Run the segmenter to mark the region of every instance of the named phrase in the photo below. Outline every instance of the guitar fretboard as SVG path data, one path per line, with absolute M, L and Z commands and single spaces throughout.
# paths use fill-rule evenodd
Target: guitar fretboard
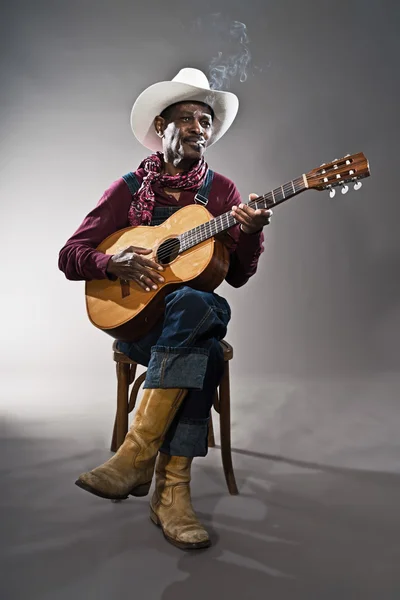
M 178 236 L 180 243 L 180 253 L 238 224 L 229 211 Z M 301 176 L 267 193 L 266 195 L 258 197 L 247 204 L 253 209 L 270 209 L 279 204 L 298 194 L 306 189 L 303 176 Z

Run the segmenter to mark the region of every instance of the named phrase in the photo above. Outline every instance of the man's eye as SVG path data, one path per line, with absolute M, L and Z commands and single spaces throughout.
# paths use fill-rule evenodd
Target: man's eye
M 187 117 L 182 117 L 183 122 L 184 121 L 187 121 L 191 118 Z
M 211 125 L 209 121 L 203 121 L 202 126 L 203 124 L 203 127 L 209 128 Z

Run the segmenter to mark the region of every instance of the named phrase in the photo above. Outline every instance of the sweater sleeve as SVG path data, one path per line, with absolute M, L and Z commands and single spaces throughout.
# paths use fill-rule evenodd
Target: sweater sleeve
M 58 264 L 59 268 L 69 280 L 90 280 L 107 278 L 106 269 L 111 257 L 95 249 L 107 237 L 116 231 L 128 226 L 127 218 L 131 197 L 128 187 L 122 178 L 115 182 L 106 190 L 96 206 L 85 218 L 77 230 L 60 251 Z
M 243 286 L 256 272 L 260 255 L 264 250 L 264 235 L 262 231 L 252 234 L 247 234 L 242 231 L 238 224 L 227 231 L 231 239 L 231 247 L 230 266 L 225 280 L 231 285 L 236 288 Z M 227 197 L 225 210 L 228 211 L 234 205 L 239 205 L 242 201 L 239 192 L 234 184 L 231 181 L 231 187 L 230 192 Z

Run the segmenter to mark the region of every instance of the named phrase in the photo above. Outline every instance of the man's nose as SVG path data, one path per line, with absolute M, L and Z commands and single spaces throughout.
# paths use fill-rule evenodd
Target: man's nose
M 192 131 L 198 133 L 198 134 L 203 133 L 203 128 L 199 120 L 195 119 L 193 119 L 192 124 L 192 128 L 191 126 Z

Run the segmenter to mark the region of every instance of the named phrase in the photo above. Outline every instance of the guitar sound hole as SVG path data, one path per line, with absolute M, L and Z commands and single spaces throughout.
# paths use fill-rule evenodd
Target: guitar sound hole
M 159 247 L 157 253 L 157 261 L 162 265 L 168 264 L 174 260 L 178 256 L 180 249 L 180 243 L 178 238 L 174 238 L 164 241 Z

